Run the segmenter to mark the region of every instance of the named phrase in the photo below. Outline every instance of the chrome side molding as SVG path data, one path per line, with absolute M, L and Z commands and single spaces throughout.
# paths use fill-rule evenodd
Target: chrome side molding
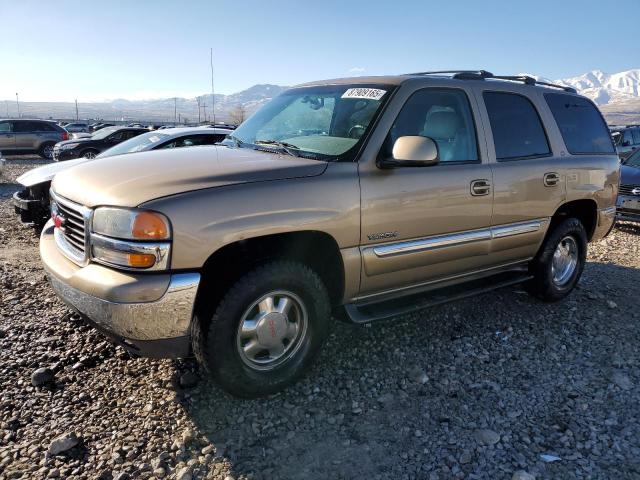
M 373 251 L 376 256 L 380 258 L 410 253 L 414 253 L 448 247 L 457 246 L 479 241 L 483 241 L 539 231 L 546 219 L 538 219 L 536 220 L 497 226 L 489 228 L 432 237 L 421 239 L 400 242 L 373 247 Z
M 536 221 L 531 221 L 513 224 L 510 224 L 501 226 L 491 227 L 492 238 L 501 238 L 527 233 L 532 233 L 537 231 L 541 228 L 543 220 L 534 220 Z

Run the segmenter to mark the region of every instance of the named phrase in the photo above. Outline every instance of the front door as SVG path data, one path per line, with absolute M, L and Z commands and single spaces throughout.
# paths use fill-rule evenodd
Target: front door
M 491 170 L 480 152 L 476 127 L 481 122 L 471 107 L 468 93 L 463 88 L 420 88 L 405 94 L 407 99 L 392 124 L 378 157 L 390 157 L 394 141 L 401 136 L 420 135 L 432 138 L 438 146 L 440 164 L 429 167 L 402 167 L 390 169 L 379 169 L 370 159 L 360 163 L 361 199 L 361 251 L 363 262 L 361 282 L 361 298 L 392 290 L 408 288 L 485 268 L 488 264 L 491 242 L 490 228 L 493 198 Z

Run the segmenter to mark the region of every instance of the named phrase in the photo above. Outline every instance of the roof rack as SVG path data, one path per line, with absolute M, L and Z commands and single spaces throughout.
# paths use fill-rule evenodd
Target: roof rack
M 475 80 L 494 79 L 523 82 L 528 85 L 538 85 L 561 89 L 568 92 L 577 93 L 575 88 L 537 80 L 530 76 L 525 75 L 509 76 L 494 75 L 493 73 L 485 70 L 452 70 L 448 71 L 429 71 L 406 74 L 410 76 L 425 75 L 452 74 L 452 79 L 469 80 Z

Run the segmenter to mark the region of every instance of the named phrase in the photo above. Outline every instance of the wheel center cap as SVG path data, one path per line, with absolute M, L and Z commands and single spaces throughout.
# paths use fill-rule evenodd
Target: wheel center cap
M 264 316 L 257 324 L 257 336 L 260 344 L 266 347 L 270 347 L 275 346 L 281 343 L 286 332 L 287 324 L 287 316 L 278 312 L 272 312 Z

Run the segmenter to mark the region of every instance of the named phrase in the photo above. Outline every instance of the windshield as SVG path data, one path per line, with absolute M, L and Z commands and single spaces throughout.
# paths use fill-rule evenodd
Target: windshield
M 637 150 L 636 152 L 626 159 L 623 163 L 624 165 L 634 167 L 640 167 L 640 150 Z
M 100 158 L 128 153 L 132 153 L 150 149 L 161 142 L 170 138 L 170 135 L 159 133 L 155 131 L 142 134 L 125 141 L 114 146 L 97 156 Z
M 383 85 L 368 86 L 358 85 L 327 85 L 291 89 L 270 101 L 233 132 L 222 144 L 230 146 L 268 150 L 276 149 L 293 155 L 324 160 L 335 160 L 345 158 L 355 154 L 358 145 L 365 135 L 389 95 L 391 88 Z
M 108 127 L 101 129 L 93 134 L 90 138 L 97 140 L 103 139 L 118 129 L 120 127 Z

